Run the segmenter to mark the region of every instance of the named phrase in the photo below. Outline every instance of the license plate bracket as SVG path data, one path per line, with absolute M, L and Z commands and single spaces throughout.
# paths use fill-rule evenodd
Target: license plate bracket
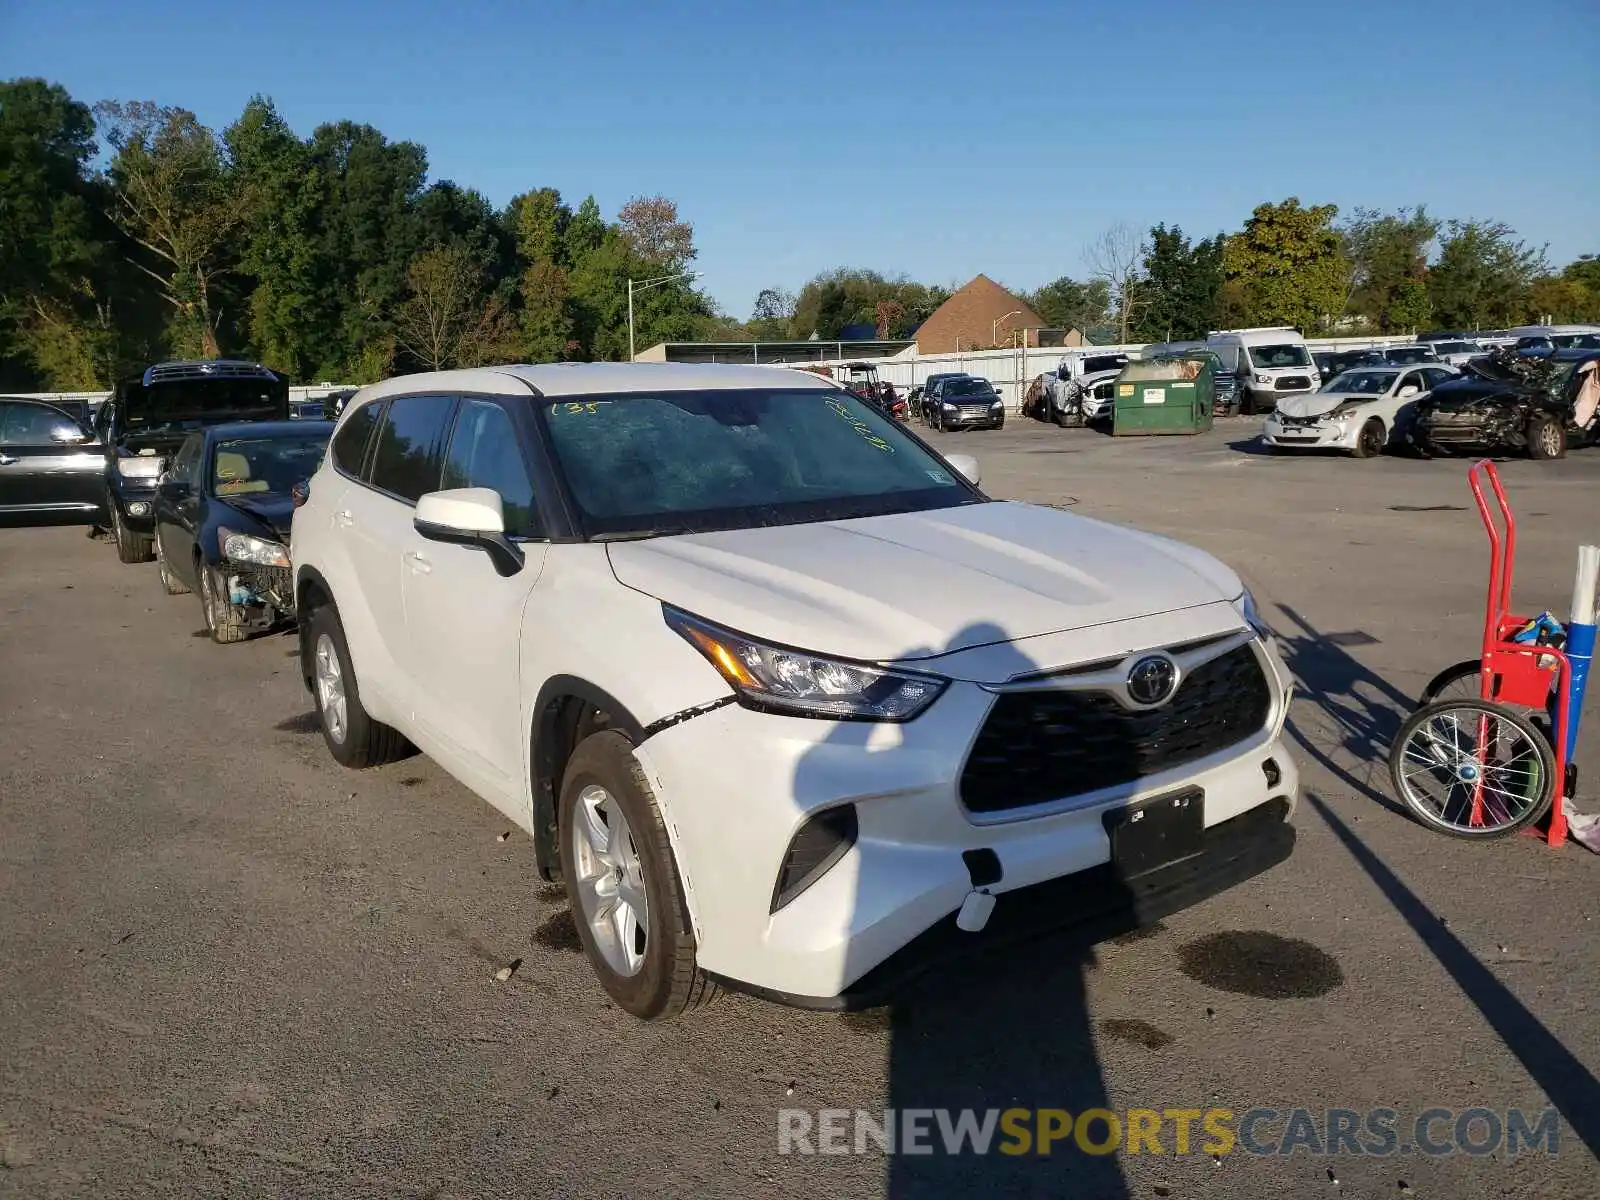
M 1196 856 L 1202 851 L 1204 827 L 1204 791 L 1199 788 L 1185 788 L 1103 813 L 1102 820 L 1110 842 L 1112 868 L 1120 878 L 1131 879 Z

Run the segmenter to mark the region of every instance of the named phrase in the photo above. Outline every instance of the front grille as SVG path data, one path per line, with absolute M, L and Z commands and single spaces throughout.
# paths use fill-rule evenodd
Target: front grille
M 1309 377 L 1295 376 L 1284 376 L 1277 380 L 1275 386 L 1278 390 L 1310 390 L 1311 384 Z
M 1318 425 L 1322 417 L 1292 417 L 1279 414 L 1279 422 L 1286 427 L 1310 427 Z
M 144 372 L 143 381 L 146 386 L 161 382 L 215 378 L 240 378 L 276 381 L 277 377 L 273 372 L 259 364 L 228 360 L 210 360 L 190 362 L 174 362 L 153 365 Z
M 986 406 L 974 406 L 972 407 L 960 407 L 959 412 L 960 416 L 964 418 L 979 418 L 987 415 L 989 410 Z
M 1128 711 L 1107 693 L 1092 691 L 1018 692 L 998 696 L 965 766 L 961 780 L 961 799 L 970 812 L 989 813 L 1021 808 L 1121 785 L 1183 765 L 1230 747 L 1265 726 L 1271 705 L 1269 685 L 1250 643 L 1193 669 L 1167 704 L 1152 710 Z
M 286 613 L 292 613 L 294 593 L 291 571 L 287 568 L 267 565 L 230 562 L 226 566 L 228 576 L 236 576 L 245 588 L 256 595 L 268 600 L 279 610 Z

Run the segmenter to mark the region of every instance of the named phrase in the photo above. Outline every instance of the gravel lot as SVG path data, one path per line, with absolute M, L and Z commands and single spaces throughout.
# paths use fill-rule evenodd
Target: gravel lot
M 341 771 L 324 750 L 285 635 L 222 648 L 201 638 L 198 601 L 162 595 L 153 566 L 121 567 L 109 546 L 71 529 L 0 531 L 0 1191 L 20 1196 L 998 1196 L 1592 1196 L 1596 1174 L 1600 958 L 1593 915 L 1600 862 L 1575 845 L 1553 852 L 1530 837 L 1470 846 L 1428 832 L 1395 811 L 1381 759 L 1409 697 L 1440 667 L 1475 654 L 1487 553 L 1460 462 L 1266 457 L 1250 442 L 1256 422 L 1241 418 L 1197 439 L 1127 439 L 1015 420 L 1003 432 L 933 435 L 943 447 L 979 455 L 991 494 L 1054 504 L 1192 540 L 1235 565 L 1255 589 L 1304 688 L 1293 718 L 1307 788 L 1291 862 L 1138 936 L 1086 950 L 1045 942 L 886 1010 L 846 1017 L 793 1012 L 735 996 L 676 1025 L 643 1027 L 609 1007 L 578 951 L 562 895 L 534 878 L 530 842 L 422 757 L 362 775 Z M 1558 1155 L 1340 1157 L 1164 1156 L 779 1156 L 778 1109 L 992 1107 L 1398 1108 L 1408 1118 L 1431 1106 L 1542 1109 L 1565 1110 Z M 1566 610 L 1577 541 L 1596 538 L 1600 450 L 1551 464 L 1508 463 L 1506 481 L 1524 523 L 1518 608 Z M 1591 808 L 1600 776 L 1600 732 L 1579 755 Z

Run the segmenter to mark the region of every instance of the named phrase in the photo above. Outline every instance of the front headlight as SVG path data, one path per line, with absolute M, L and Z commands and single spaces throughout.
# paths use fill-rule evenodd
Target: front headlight
M 956 411 L 957 407 L 954 403 L 948 402 L 944 402 L 942 407 L 944 411 Z
M 891 722 L 909 721 L 928 707 L 948 685 L 946 680 L 859 663 L 841 661 L 785 648 L 766 645 L 713 625 L 668 606 L 662 606 L 667 624 L 704 655 L 734 690 L 740 702 L 747 707 L 804 717 Z
M 996 400 L 991 405 L 991 410 L 999 410 L 1003 408 L 1003 400 Z
M 1270 384 L 1272 381 L 1269 375 L 1259 373 L 1254 375 L 1254 382 L 1258 384 Z
M 1273 632 L 1262 617 L 1251 592 L 1246 588 L 1234 602 L 1235 607 L 1254 631 L 1265 640 L 1270 640 L 1273 636 Z
M 123 478 L 131 480 L 152 481 L 158 479 L 163 469 L 163 459 L 159 456 L 138 456 L 117 459 L 117 470 Z
M 232 561 L 287 568 L 291 565 L 287 548 L 280 543 L 246 534 L 223 529 L 218 530 L 223 555 Z

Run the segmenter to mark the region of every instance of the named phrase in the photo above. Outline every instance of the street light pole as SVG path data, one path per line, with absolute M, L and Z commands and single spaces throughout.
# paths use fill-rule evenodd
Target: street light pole
M 635 361 L 635 352 L 634 296 L 636 291 L 641 291 L 668 283 L 698 277 L 699 272 L 688 272 L 679 274 L 637 281 L 630 278 L 627 283 L 628 334 L 629 346 L 629 362 Z

